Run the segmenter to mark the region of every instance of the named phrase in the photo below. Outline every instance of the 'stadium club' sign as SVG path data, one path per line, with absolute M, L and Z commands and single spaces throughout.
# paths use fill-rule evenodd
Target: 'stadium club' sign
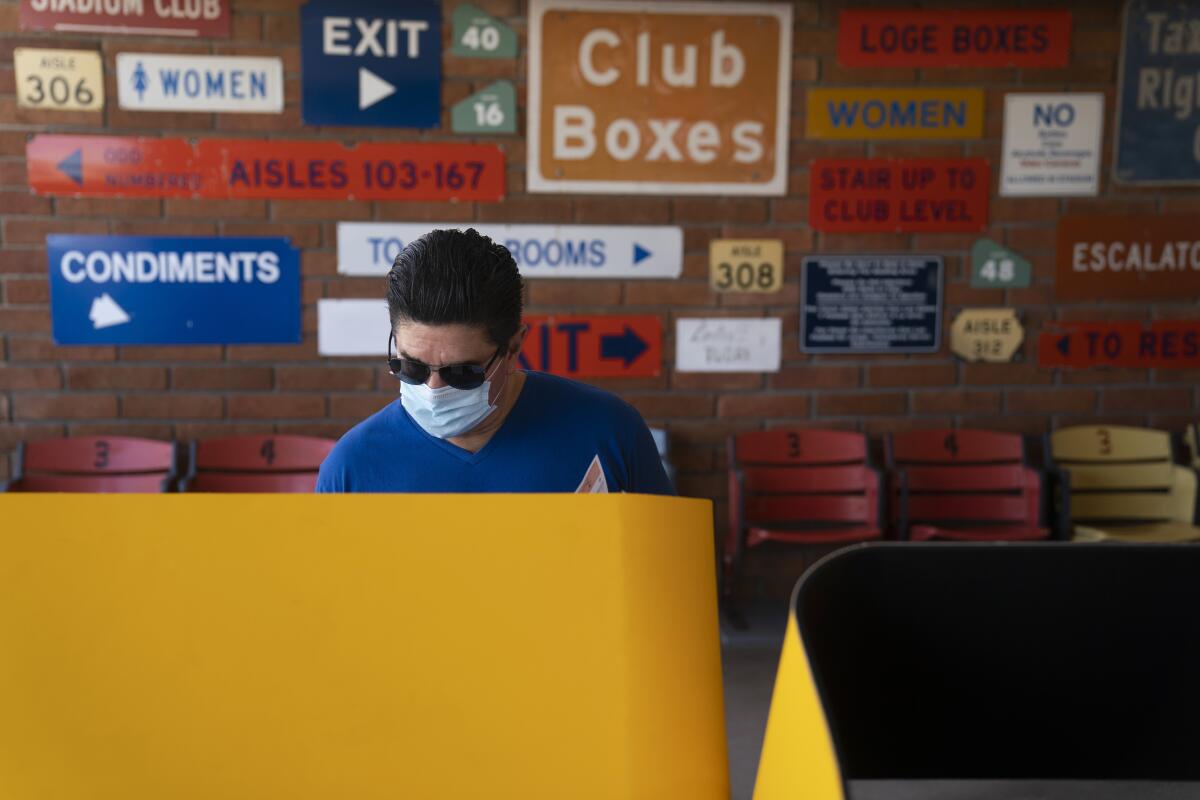
M 786 192 L 792 29 L 791 5 L 777 3 L 609 2 L 602 0 L 531 0 L 529 13 L 528 188 L 534 192 L 569 192 L 780 195 Z
M 1057 225 L 1056 294 L 1059 299 L 1121 299 L 1135 297 L 1172 297 L 1193 295 L 1200 291 L 1200 224 L 1194 216 L 1079 216 L 1061 218 Z
M 982 230 L 987 224 L 990 173 L 986 159 L 953 158 L 949 159 L 815 159 L 810 166 L 810 226 L 817 230 L 833 232 L 891 232 L 914 231 L 965 232 Z
M 20 28 L 27 30 L 52 30 L 60 32 L 74 32 L 167 35 L 183 37 L 228 37 L 230 32 L 229 0 L 20 0 Z
M 838 61 L 842 66 L 863 67 L 1066 67 L 1069 59 L 1071 20 L 1070 11 L 1007 10 L 953 11 L 937 10 L 845 10 L 840 13 L 838 40 Z

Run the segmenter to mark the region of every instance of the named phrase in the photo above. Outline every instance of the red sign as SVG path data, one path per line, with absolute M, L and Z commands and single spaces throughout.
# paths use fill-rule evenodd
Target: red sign
M 77 0 L 20 0 L 20 28 L 27 30 L 51 30 L 67 33 L 104 33 L 166 35 L 185 37 L 228 37 L 230 33 L 229 0 Z
M 838 40 L 838 62 L 845 67 L 1067 67 L 1069 59 L 1072 15 L 1067 10 L 990 10 L 968 11 L 924 10 L 845 10 L 840 13 Z
M 661 321 L 658 316 L 572 316 L 528 317 L 523 320 L 530 326 L 520 357 L 521 367 L 571 377 L 652 377 L 660 374 L 662 358 L 662 336 Z
M 1200 228 L 1194 215 L 1125 215 L 1121 216 L 1067 216 L 1058 220 L 1055 293 L 1059 299 L 1116 299 L 1193 296 L 1200 291 Z
M 1175 368 L 1200 369 L 1200 320 L 1162 320 L 1146 325 L 1139 321 L 1105 322 L 1053 323 L 1053 327 L 1041 333 L 1039 340 L 1039 364 L 1044 367 L 1086 368 L 1096 366 L 1167 369 Z
M 505 186 L 504 154 L 497 145 L 415 143 L 361 143 L 351 148 L 336 142 L 205 139 L 193 144 L 183 139 L 88 136 L 36 135 L 26 146 L 29 183 L 36 193 L 83 196 L 404 200 L 430 201 L 449 200 L 497 201 L 503 198 Z
M 986 158 L 953 158 L 949 159 L 815 159 L 810 164 L 809 225 L 816 230 L 834 232 L 905 232 L 909 231 L 966 232 L 982 231 L 987 225 L 990 171 Z

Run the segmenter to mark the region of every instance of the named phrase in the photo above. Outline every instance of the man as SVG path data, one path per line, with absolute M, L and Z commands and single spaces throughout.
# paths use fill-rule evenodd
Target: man
M 321 466 L 317 492 L 627 492 L 673 494 L 651 435 L 636 409 L 607 392 L 566 379 L 516 368 L 526 330 L 522 325 L 522 280 L 509 250 L 474 231 L 435 230 L 408 245 L 396 258 L 387 278 L 390 319 L 389 367 L 400 382 L 401 397 L 346 433 Z

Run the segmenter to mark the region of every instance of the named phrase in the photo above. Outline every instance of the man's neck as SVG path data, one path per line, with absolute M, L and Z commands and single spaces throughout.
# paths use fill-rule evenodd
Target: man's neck
M 501 427 L 514 406 L 525 382 L 525 372 L 513 370 L 509 376 L 497 402 L 497 408 L 478 426 L 465 435 L 447 438 L 447 441 L 456 446 L 473 453 L 481 450 Z

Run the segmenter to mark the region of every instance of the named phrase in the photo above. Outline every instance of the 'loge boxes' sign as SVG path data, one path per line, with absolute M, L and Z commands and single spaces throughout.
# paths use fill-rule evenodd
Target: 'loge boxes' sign
M 1121 182 L 1157 184 L 1200 184 L 1200 93 L 1197 89 L 1200 69 L 1200 2 L 1196 0 L 1132 0 L 1126 5 L 1120 73 L 1115 178 Z
M 967 11 L 925 10 L 855 10 L 841 11 L 838 36 L 838 61 L 844 67 L 1067 67 L 1069 59 L 1071 26 L 1071 12 L 1063 10 L 989 10 Z
M 575 192 L 750 195 L 783 195 L 786 190 L 791 62 L 792 14 L 790 5 L 776 3 L 654 2 L 621 3 L 604 0 L 531 0 L 529 14 L 528 187 L 531 192 Z
M 1081 216 L 1060 218 L 1057 231 L 1056 296 L 1061 299 L 1124 299 L 1136 297 L 1173 297 L 1193 295 L 1200 291 L 1200 226 L 1194 216 Z
M 982 230 L 987 224 L 990 173 L 986 159 L 951 158 L 947 159 L 815 159 L 810 167 L 810 226 L 817 230 L 833 232 L 903 232 L 908 231 L 969 232 Z

